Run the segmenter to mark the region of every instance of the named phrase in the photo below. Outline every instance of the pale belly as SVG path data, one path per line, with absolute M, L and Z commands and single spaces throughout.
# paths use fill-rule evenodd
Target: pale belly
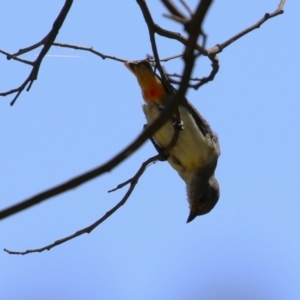
M 197 125 L 188 111 L 183 107 L 181 105 L 179 109 L 180 113 L 180 117 L 183 122 L 184 129 L 179 132 L 179 136 L 176 144 L 170 151 L 168 161 L 174 169 L 178 171 L 181 176 L 188 170 L 205 166 L 213 161 L 219 156 L 218 149 L 213 141 L 208 137 L 203 136 Z M 157 144 L 162 148 L 164 148 L 168 146 L 174 134 L 174 129 L 172 121 L 168 121 L 159 131 L 155 133 L 154 138 Z M 143 108 L 148 124 L 152 123 L 157 118 L 161 112 L 157 105 L 150 105 L 144 104 Z

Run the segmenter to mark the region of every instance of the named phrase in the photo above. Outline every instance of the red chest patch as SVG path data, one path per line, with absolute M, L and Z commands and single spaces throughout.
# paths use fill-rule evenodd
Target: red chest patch
M 166 93 L 162 85 L 158 83 L 155 83 L 148 86 L 149 87 L 144 87 L 144 89 L 142 89 L 142 92 L 144 100 L 150 102 L 152 101 L 159 104 L 162 103 L 165 98 L 166 94 Z
M 157 92 L 155 88 L 152 88 L 148 90 L 143 90 L 143 96 L 145 100 L 154 100 L 157 96 Z

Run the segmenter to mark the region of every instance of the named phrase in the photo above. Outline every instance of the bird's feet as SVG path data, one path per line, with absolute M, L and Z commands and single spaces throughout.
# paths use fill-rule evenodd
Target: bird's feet
M 184 125 L 183 121 L 180 120 L 179 123 L 174 117 L 173 122 L 173 124 L 174 130 L 179 131 L 185 130 L 184 129 Z

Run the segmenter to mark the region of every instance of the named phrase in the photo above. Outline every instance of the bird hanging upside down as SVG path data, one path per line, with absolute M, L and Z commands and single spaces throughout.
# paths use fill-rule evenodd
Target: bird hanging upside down
M 219 200 L 219 186 L 214 174 L 220 153 L 220 149 L 217 135 L 213 132 L 208 123 L 199 113 L 193 105 L 185 98 L 180 102 L 179 109 L 180 117 L 183 124 L 176 143 L 170 150 L 168 154 L 167 159 L 171 166 L 175 169 L 186 184 L 188 200 L 190 207 L 190 213 L 186 222 L 192 221 L 196 217 L 210 212 Z M 160 79 L 154 72 L 149 62 L 145 60 L 137 62 L 126 62 L 125 66 L 135 75 L 142 90 L 142 93 L 145 103 L 142 107 L 148 123 L 149 124 L 156 120 L 164 108 L 169 96 Z M 156 149 L 163 151 L 171 142 L 175 130 L 179 130 L 174 125 L 175 113 L 174 117 L 165 123 L 153 136 L 156 145 Z

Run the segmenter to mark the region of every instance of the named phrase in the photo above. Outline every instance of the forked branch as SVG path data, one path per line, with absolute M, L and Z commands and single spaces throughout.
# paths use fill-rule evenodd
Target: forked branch
M 28 64 L 32 66 L 32 70 L 27 78 L 18 88 L 12 89 L 8 91 L 0 93 L 0 96 L 6 96 L 10 94 L 16 94 L 10 104 L 13 105 L 21 93 L 26 87 L 26 91 L 29 91 L 33 83 L 37 78 L 40 67 L 43 59 L 51 47 L 60 29 L 63 24 L 68 13 L 72 5 L 73 0 L 66 0 L 64 5 L 55 21 L 54 22 L 52 28 L 48 34 L 39 42 L 29 47 L 20 50 L 16 53 L 11 55 L 12 54 L 5 53 L 5 51 L 1 51 L 1 53 L 6 54 L 8 59 L 12 59 Z M 44 45 L 40 52 L 35 61 L 31 62 L 20 59 L 19 56 L 32 50 Z
M 124 183 L 119 185 L 116 189 L 110 191 L 113 191 L 126 185 L 130 184 L 129 188 L 124 196 L 119 203 L 118 203 L 111 209 L 105 213 L 102 217 L 92 224 L 78 231 L 73 234 L 58 240 L 46 246 L 40 248 L 23 251 L 13 251 L 6 249 L 3 250 L 9 254 L 21 255 L 25 255 L 31 253 L 42 252 L 46 250 L 50 250 L 55 247 L 77 237 L 86 233 L 88 234 L 90 233 L 103 222 L 113 214 L 123 205 L 124 205 L 133 191 L 139 179 L 144 172 L 148 165 L 155 162 L 159 160 L 160 156 L 156 154 L 156 156 L 150 158 L 143 163 L 135 175 L 129 180 Z

